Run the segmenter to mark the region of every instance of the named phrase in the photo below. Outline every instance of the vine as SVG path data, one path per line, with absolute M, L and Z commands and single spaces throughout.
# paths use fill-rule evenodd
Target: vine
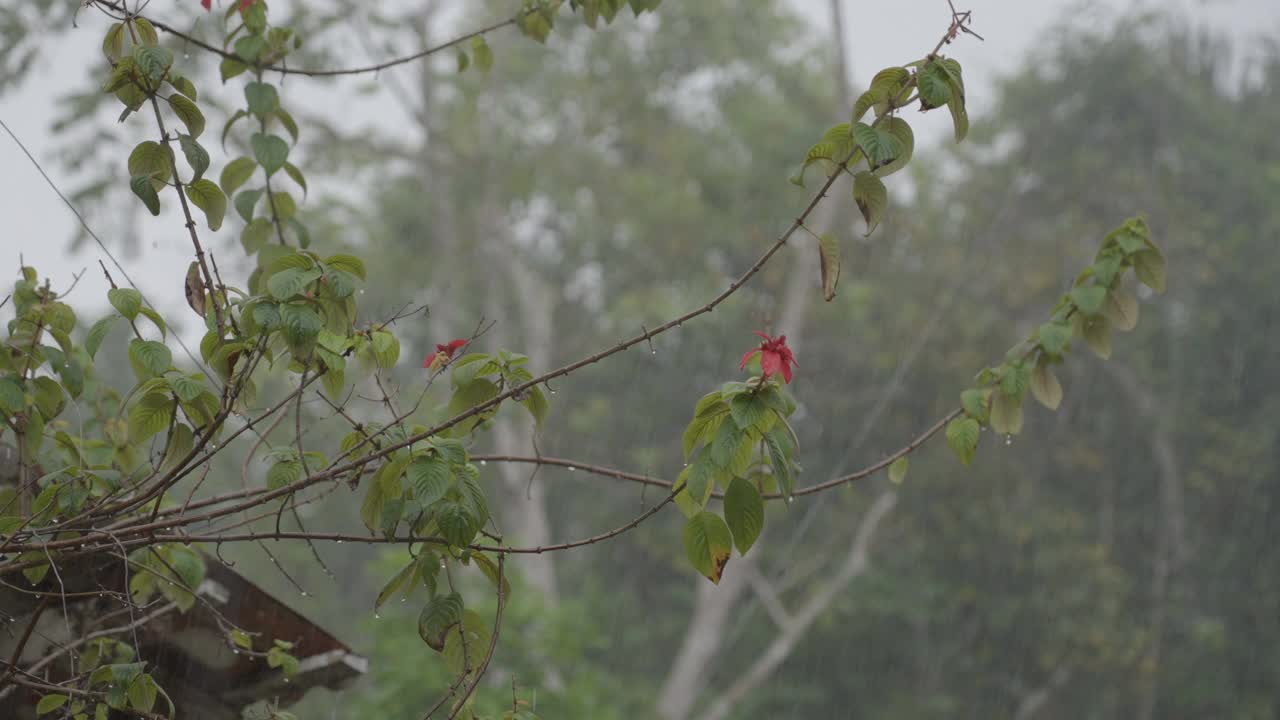
M 316 253 L 298 213 L 309 186 L 293 155 L 301 130 L 267 72 L 319 76 L 372 72 L 453 49 L 460 69 L 487 69 L 496 61 L 486 35 L 507 26 L 545 43 L 565 2 L 527 0 L 513 16 L 413 54 L 363 68 L 289 69 L 287 59 L 302 41 L 291 29 L 271 25 L 264 0 L 232 1 L 222 15 L 225 39 L 221 48 L 196 40 L 118 0 L 89 0 L 110 19 L 101 47 L 110 67 L 102 88 L 122 103 L 121 122 L 149 107 L 154 125 L 127 156 L 128 187 L 153 217 L 160 214 L 163 192 L 177 197 L 194 255 L 183 282 L 188 305 L 206 327 L 198 352 L 206 372 L 180 369 L 166 343 L 169 325 L 136 288 L 112 286 L 107 298 L 114 312 L 92 324 L 80 340 L 76 313 L 34 268 L 24 267 L 12 293 L 15 315 L 0 363 L 0 410 L 17 452 L 17 482 L 0 497 L 0 579 L 20 573 L 40 599 L 26 627 L 28 633 L 57 592 L 48 575 L 74 559 L 123 564 L 130 580 L 122 605 L 186 612 L 202 600 L 198 590 L 210 558 L 196 547 L 271 540 L 408 544 L 413 558 L 390 578 L 373 599 L 374 612 L 396 596 L 426 595 L 417 624 L 422 641 L 447 662 L 456 679 L 426 716 L 447 708 L 448 717 L 477 717 L 473 695 L 496 649 L 510 588 L 508 556 L 566 550 L 616 539 L 674 503 L 687 518 L 681 537 L 692 568 L 717 583 L 734 553 L 749 553 L 765 525 L 765 502 L 813 495 L 884 471 L 901 483 L 912 453 L 940 431 L 964 465 L 972 462 L 983 426 L 1007 437 L 1020 432 L 1026 394 L 1053 410 L 1063 394 L 1054 372 L 1078 337 L 1102 358 L 1111 354 L 1111 331 L 1133 329 L 1138 303 L 1123 282 L 1127 270 L 1157 293 L 1165 288 L 1165 260 L 1141 218 L 1128 220 L 1105 238 L 1096 256 L 1037 329 L 960 394 L 960 406 L 896 452 L 864 469 L 808 487 L 799 486 L 801 442 L 789 420 L 797 407 L 786 388 L 801 372 L 784 336 L 765 336 L 738 364 L 749 376 L 709 391 L 696 402 L 681 441 L 685 467 L 670 481 L 561 458 L 471 454 L 467 443 L 507 407 L 526 413 L 541 427 L 551 415 L 547 384 L 711 312 L 745 286 L 797 233 L 840 178 L 851 177 L 852 199 L 871 234 L 884 218 L 890 196 L 884 179 L 909 165 L 915 134 L 901 111 L 948 109 L 958 143 L 969 130 L 961 65 L 939 51 L 968 29 L 969 14 L 955 12 L 937 45 L 925 57 L 878 72 L 845 121 L 830 128 L 806 153 L 795 183 L 815 164 L 826 170 L 825 180 L 793 222 L 729 287 L 701 306 L 557 369 L 539 372 L 517 351 L 466 352 L 484 330 L 440 345 L 423 363 L 428 387 L 448 373 L 447 418 L 430 426 L 410 421 L 428 390 L 406 412 L 383 382 L 402 354 L 391 319 L 362 320 L 358 293 L 368 277 L 360 256 Z M 555 465 L 665 488 L 665 499 L 612 530 L 555 545 L 522 547 L 506 544 L 491 511 L 479 462 Z M 36 673 L 50 661 L 22 664 L 22 640 L 0 684 L 36 691 L 38 714 L 60 711 L 78 720 L 119 711 L 139 717 L 172 716 L 175 707 L 129 642 L 99 633 L 70 649 L 72 671 L 54 682 Z M 219 143 L 241 149 L 211 181 L 211 155 L 201 142 L 207 126 L 196 85 L 179 71 L 158 30 L 218 56 L 224 84 L 243 76 L 243 105 L 224 121 Z M 177 490 L 245 432 L 259 435 L 243 466 L 267 444 L 265 485 L 196 499 L 199 479 L 183 494 Z M 322 500 L 339 482 L 364 489 L 357 515 L 370 535 L 309 531 L 295 509 Z M 241 287 L 226 283 L 201 238 L 192 205 L 202 213 L 208 233 L 222 230 L 229 206 L 241 220 L 240 246 L 255 265 Z M 222 618 L 226 643 L 289 675 L 299 671 L 293 645 L 281 638 L 259 637 Z M 128 361 L 137 382 L 122 395 L 95 376 L 96 355 L 121 319 L 129 326 Z M 304 446 L 303 399 L 310 391 L 351 427 L 335 450 Z M 657 0 L 571 0 L 566 6 L 590 27 L 613 22 L 626 5 L 637 15 L 657 9 Z M 454 581 L 463 568 L 475 569 L 493 584 L 498 606 L 491 622 L 469 606 Z M 344 406 L 358 383 L 378 388 L 387 421 L 355 421 Z M 839 241 L 818 235 L 821 294 L 831 301 L 841 276 Z M 260 391 L 281 374 L 291 377 L 292 387 L 264 409 L 257 406 Z M 294 437 L 288 445 L 267 446 L 269 429 L 284 426 L 292 410 Z M 61 416 L 69 399 L 90 410 L 74 425 Z M 536 717 L 513 693 L 508 719 Z M 261 718 L 292 717 L 274 705 L 261 705 Z M 281 529 L 285 509 L 292 511 L 299 530 Z M 274 531 L 252 527 L 274 519 Z

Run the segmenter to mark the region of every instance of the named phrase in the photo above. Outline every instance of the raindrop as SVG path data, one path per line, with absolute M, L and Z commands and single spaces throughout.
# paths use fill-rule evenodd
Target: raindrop
M 304 590 L 300 593 L 303 598 L 309 597 L 309 595 L 307 591 Z
M 1006 447 L 1012 445 L 1013 441 L 1012 434 L 1006 434 L 1004 439 Z
M 794 501 L 794 497 L 792 496 L 788 496 L 785 500 L 786 504 L 792 504 Z
M 407 598 L 403 597 L 402 597 L 400 601 L 401 603 L 405 603 L 407 600 Z
M 552 388 L 548 388 L 551 395 L 555 395 L 557 392 L 556 390 Z
M 241 651 L 238 649 L 233 649 L 233 654 L 237 655 L 241 654 Z
M 569 472 L 573 472 L 577 469 L 573 466 L 568 466 L 568 470 Z
M 189 60 L 190 58 L 190 53 L 188 52 L 184 52 L 183 57 L 184 60 Z
M 289 683 L 290 681 L 291 680 L 287 677 L 286 677 L 282 680 L 286 683 Z
M 375 612 L 374 617 L 375 620 L 380 619 L 381 619 L 381 615 L 380 614 Z
M 487 465 L 487 461 L 485 460 L 481 460 L 480 463 L 481 466 L 483 466 Z
M 651 349 L 651 355 L 657 356 L 657 350 L 655 349 Z
M 440 561 L 440 566 L 441 570 L 446 569 L 446 560 L 442 557 Z
M 365 294 L 365 290 L 364 289 L 360 289 L 358 293 L 362 295 Z
M 337 541 L 336 539 L 336 544 L 343 544 L 344 541 L 342 539 L 338 539 Z

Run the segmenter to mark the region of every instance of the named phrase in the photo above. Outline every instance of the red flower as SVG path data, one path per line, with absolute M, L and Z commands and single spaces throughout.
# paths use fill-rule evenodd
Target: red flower
M 446 344 L 436 344 L 437 351 L 426 357 L 423 364 L 423 368 L 429 368 L 433 369 L 446 365 L 452 358 L 457 351 L 469 342 L 464 339 L 456 339 Z
M 781 373 L 785 382 L 789 383 L 792 378 L 792 365 L 798 366 L 791 350 L 786 344 L 786 336 L 782 335 L 773 338 L 763 333 L 755 332 L 763 341 L 758 348 L 747 352 L 740 361 L 740 369 L 744 368 L 754 355 L 759 354 L 763 376 L 766 378 Z

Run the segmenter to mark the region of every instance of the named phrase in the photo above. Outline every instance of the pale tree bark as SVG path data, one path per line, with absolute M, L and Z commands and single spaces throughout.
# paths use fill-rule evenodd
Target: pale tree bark
M 865 514 L 844 561 L 833 577 L 811 596 L 797 612 L 786 616 L 779 632 L 765 650 L 752 664 L 727 690 L 716 698 L 703 716 L 704 720 L 723 720 L 728 717 L 734 706 L 767 680 L 776 669 L 789 657 L 812 624 L 829 607 L 848 584 L 866 572 L 869 565 L 870 547 L 879 524 L 897 502 L 896 492 L 886 490 L 882 492 Z
M 514 300 L 519 312 L 523 345 L 508 348 L 528 355 L 532 369 L 536 372 L 550 367 L 554 322 L 555 292 L 519 260 L 513 247 L 509 245 L 496 251 L 516 296 Z M 511 527 L 503 529 L 524 544 L 547 545 L 553 542 L 547 508 L 545 483 L 535 481 L 515 463 L 502 463 L 500 470 L 504 483 L 512 500 L 505 516 L 516 523 Z M 537 452 L 534 442 L 535 427 L 531 418 L 509 412 L 494 425 L 495 439 L 500 453 L 510 455 L 531 455 Z M 521 559 L 520 565 L 524 578 L 541 593 L 547 606 L 553 608 L 560 603 L 553 554 L 535 554 Z
M 1072 674 L 1071 666 L 1064 664 L 1057 667 L 1051 674 L 1045 685 L 1026 693 L 1022 698 L 1014 714 L 1014 720 L 1033 720 L 1049 701 L 1053 692 L 1060 688 L 1068 682 Z
M 719 652 L 726 624 L 748 585 L 748 578 L 754 569 L 730 567 L 718 585 L 714 586 L 699 578 L 693 611 L 682 644 L 660 689 L 656 706 L 660 716 L 668 720 L 683 720 L 688 717 L 706 683 L 705 672 Z M 790 255 L 791 266 L 783 293 L 782 304 L 774 334 L 787 334 L 789 346 L 798 347 L 803 336 L 804 325 L 813 296 L 819 292 L 817 250 L 807 248 L 813 240 L 806 235 L 804 246 L 796 245 Z M 836 114 L 843 114 L 850 105 L 842 15 L 841 0 L 829 0 L 835 34 L 833 44 L 836 60 Z M 811 228 L 816 234 L 834 226 L 839 215 L 835 198 L 848 189 L 838 180 L 830 193 L 833 197 L 817 208 L 810 222 Z M 791 652 L 792 646 L 787 646 L 777 663 Z
M 1160 527 L 1152 570 L 1151 589 L 1152 600 L 1150 639 L 1147 650 L 1150 671 L 1142 680 L 1139 690 L 1139 707 L 1136 717 L 1140 720 L 1151 720 L 1154 716 L 1159 690 L 1158 678 L 1168 613 L 1170 586 L 1176 573 L 1185 561 L 1187 551 L 1186 524 L 1182 483 L 1175 444 L 1168 421 L 1176 415 L 1175 409 L 1160 402 L 1129 369 L 1111 362 L 1106 365 L 1109 372 L 1144 418 L 1150 430 L 1150 444 L 1158 475 L 1159 489 Z

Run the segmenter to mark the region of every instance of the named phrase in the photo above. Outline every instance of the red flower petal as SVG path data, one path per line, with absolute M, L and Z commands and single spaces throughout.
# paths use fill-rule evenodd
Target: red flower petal
M 427 356 L 424 361 L 422 367 L 424 368 L 428 368 L 432 365 L 435 360 L 438 353 L 433 353 Z
M 761 352 L 761 366 L 763 375 L 766 377 L 774 375 L 782 371 L 785 366 L 783 362 L 781 354 L 772 350 L 765 350 Z
M 211 10 L 211 0 L 201 0 L 201 6 L 207 11 Z
M 754 349 L 745 353 L 741 360 L 739 365 L 740 369 L 744 369 L 753 356 L 761 352 L 759 349 Z

